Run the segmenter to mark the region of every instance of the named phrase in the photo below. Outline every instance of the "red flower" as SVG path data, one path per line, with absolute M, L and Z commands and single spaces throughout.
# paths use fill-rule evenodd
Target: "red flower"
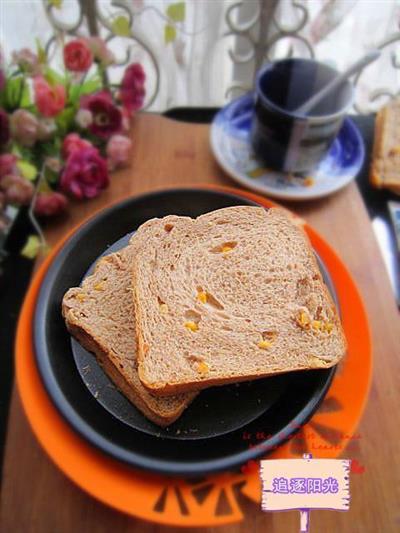
M 10 153 L 0 154 L 0 178 L 8 174 L 12 174 L 16 173 L 16 163 L 18 159 L 16 155 Z
M 62 145 L 62 156 L 66 161 L 72 152 L 77 150 L 79 151 L 85 148 L 89 148 L 94 146 L 90 142 L 82 138 L 76 133 L 69 133 L 65 138 Z
M 108 186 L 109 180 L 106 161 L 101 157 L 97 149 L 93 147 L 88 147 L 80 150 L 72 151 L 67 161 L 61 176 L 60 183 L 61 188 L 64 192 L 69 193 L 79 199 L 96 197 L 100 191 Z
M 35 102 L 41 114 L 47 117 L 52 117 L 58 114 L 65 106 L 66 94 L 64 86 L 58 85 L 51 86 L 43 77 L 39 76 L 34 78 L 33 85 L 34 83 Z
M 144 87 L 146 76 L 144 71 L 142 65 L 138 63 L 133 63 L 125 70 L 119 94 L 119 97 L 124 107 L 130 112 L 140 109 L 143 105 L 144 99 L 146 92 Z
M 88 110 L 92 113 L 93 119 L 88 129 L 94 134 L 104 139 L 109 138 L 112 134 L 117 133 L 121 130 L 122 122 L 122 113 L 114 103 L 110 92 L 103 90 L 91 95 L 86 96 L 81 99 L 81 107 Z
M 65 67 L 69 70 L 73 72 L 85 72 L 89 69 L 93 62 L 93 55 L 85 40 L 81 39 L 77 39 L 72 41 L 65 45 L 63 54 Z
M 37 195 L 35 202 L 34 210 L 36 215 L 41 216 L 52 216 L 57 215 L 65 211 L 67 206 L 68 202 L 67 198 L 61 193 L 57 192 L 42 192 Z

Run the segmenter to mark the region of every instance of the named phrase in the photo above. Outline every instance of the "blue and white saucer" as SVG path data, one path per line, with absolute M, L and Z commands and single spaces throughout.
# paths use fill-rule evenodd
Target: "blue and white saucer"
M 253 94 L 250 93 L 239 98 L 226 106 L 218 112 L 212 123 L 210 137 L 212 151 L 221 167 L 236 181 L 248 188 L 275 198 L 286 200 L 307 200 L 319 198 L 332 194 L 347 185 L 356 177 L 362 166 L 365 155 L 364 142 L 358 129 L 351 119 L 346 118 L 327 155 L 313 173 L 306 177 L 290 175 L 265 168 L 261 162 L 256 159 L 250 143 L 250 128 L 254 104 Z

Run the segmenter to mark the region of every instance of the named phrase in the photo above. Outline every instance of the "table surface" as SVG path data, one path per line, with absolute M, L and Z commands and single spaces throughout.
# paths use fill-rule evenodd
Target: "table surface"
M 307 220 L 337 251 L 350 270 L 362 294 L 370 320 L 374 349 L 374 371 L 370 398 L 358 431 L 361 438 L 350 443 L 341 456 L 357 460 L 365 469 L 363 473 L 353 474 L 351 480 L 352 498 L 349 512 L 312 511 L 311 526 L 314 531 L 371 532 L 400 530 L 400 386 L 400 318 L 382 259 L 362 200 L 355 183 L 333 196 L 314 202 L 289 205 L 291 209 Z M 172 532 L 176 529 L 147 523 L 121 514 L 94 500 L 70 482 L 51 462 L 36 442 L 23 412 L 15 386 L 12 398 L 3 471 L 1 509 L 1 530 L 5 532 L 68 533 L 72 531 L 109 532 Z M 73 204 L 67 217 L 47 229 L 46 234 L 50 244 L 54 244 L 72 227 L 96 210 L 128 196 L 167 186 L 212 183 L 232 186 L 232 182 L 216 165 L 209 148 L 209 126 L 177 122 L 159 116 L 142 114 L 137 117 L 132 133 L 134 147 L 131 166 L 113 174 L 111 187 L 95 200 Z M 204 531 L 235 532 L 262 531 L 285 532 L 298 530 L 299 512 L 263 513 L 256 504 L 246 500 L 242 503 L 246 519 L 238 524 L 216 528 L 205 528 Z

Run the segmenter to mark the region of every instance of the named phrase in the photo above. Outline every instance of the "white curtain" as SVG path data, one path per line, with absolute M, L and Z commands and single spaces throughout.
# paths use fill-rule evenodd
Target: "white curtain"
M 358 110 L 367 111 L 381 104 L 382 98 L 398 93 L 400 86 L 400 0 L 239 0 L 185 0 L 183 21 L 181 11 L 176 16 L 176 7 L 172 9 L 173 20 L 171 22 L 171 7 L 182 2 L 171 0 L 97 0 L 98 9 L 103 19 L 109 22 L 130 12 L 133 16 L 132 38 L 118 37 L 110 41 L 110 46 L 122 60 L 130 49 L 130 61 L 142 61 L 148 75 L 148 102 L 155 93 L 150 109 L 158 111 L 175 106 L 220 106 L 237 94 L 251 88 L 255 70 L 263 61 L 291 54 L 308 57 L 313 49 L 316 59 L 329 62 L 341 70 L 369 48 L 378 45 L 383 46 L 383 57 L 360 76 L 357 94 Z M 0 37 L 6 57 L 10 57 L 11 51 L 23 47 L 35 48 L 35 38 L 39 37 L 43 42 L 51 37 L 53 30 L 41 0 L 0 0 Z M 61 7 L 52 9 L 54 18 L 73 24 L 79 13 L 79 0 L 61 0 Z M 114 82 L 121 76 L 122 67 L 114 69 L 111 76 Z M 173 37 L 166 43 L 166 26 L 172 26 Z M 61 66 L 61 54 L 56 54 L 53 61 Z M 100 33 L 105 37 L 109 32 L 100 25 Z M 87 34 L 87 29 L 83 26 L 78 29 L 79 34 Z M 394 41 L 385 47 L 385 39 Z M 151 57 L 156 57 L 156 67 Z

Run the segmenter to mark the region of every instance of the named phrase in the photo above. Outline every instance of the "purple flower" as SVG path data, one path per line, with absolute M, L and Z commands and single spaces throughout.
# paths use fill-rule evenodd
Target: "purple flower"
M 143 106 L 144 98 L 146 93 L 144 85 L 145 84 L 146 76 L 144 71 L 142 65 L 138 63 L 134 63 L 127 67 L 124 74 L 120 89 L 119 96 L 123 106 L 131 113 L 139 109 Z
M 69 193 L 79 199 L 96 197 L 101 191 L 109 185 L 109 179 L 106 162 L 100 155 L 97 149 L 90 147 L 85 147 L 79 150 L 73 150 L 69 156 L 61 176 L 60 185 L 63 192 Z
M 92 133 L 103 139 L 107 139 L 115 133 L 117 133 L 121 130 L 122 122 L 122 115 L 120 109 L 114 104 L 111 93 L 105 90 L 103 90 L 91 95 L 86 96 L 81 99 L 81 108 L 88 110 L 91 112 L 93 118 L 89 128 Z

